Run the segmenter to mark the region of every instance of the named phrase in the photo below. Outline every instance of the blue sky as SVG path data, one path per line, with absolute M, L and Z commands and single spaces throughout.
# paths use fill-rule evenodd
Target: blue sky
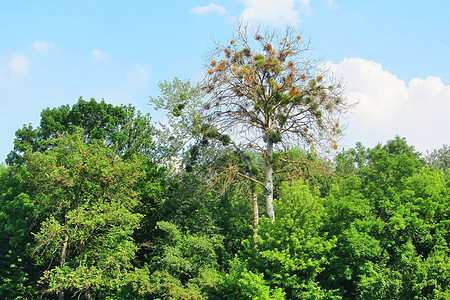
M 0 6 L 0 162 L 13 147 L 14 132 L 25 124 L 38 125 L 41 111 L 46 108 L 76 103 L 79 97 L 101 99 L 114 104 L 132 104 L 143 112 L 150 112 L 155 120 L 164 120 L 162 113 L 153 111 L 148 104 L 148 96 L 158 96 L 158 82 L 178 77 L 185 80 L 198 81 L 203 77 L 203 58 L 214 46 L 213 40 L 228 42 L 239 18 L 255 26 L 282 28 L 287 25 L 295 25 L 303 36 L 312 40 L 311 56 L 320 58 L 346 82 L 347 97 L 360 103 L 346 118 L 348 131 L 340 146 L 350 148 L 359 140 L 366 146 L 373 146 L 378 142 L 385 142 L 397 135 L 403 136 L 420 151 L 424 152 L 450 143 L 450 17 L 450 1 L 424 1 L 266 0 L 245 0 L 121 1 L 107 0 L 85 1 L 1 0 Z

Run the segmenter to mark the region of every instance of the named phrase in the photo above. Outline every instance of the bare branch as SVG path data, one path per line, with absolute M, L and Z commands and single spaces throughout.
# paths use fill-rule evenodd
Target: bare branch
M 266 190 L 268 190 L 267 186 L 265 185 L 261 182 L 255 179 L 240 172 L 236 172 L 236 174 L 237 174 L 256 183 L 260 185 Z

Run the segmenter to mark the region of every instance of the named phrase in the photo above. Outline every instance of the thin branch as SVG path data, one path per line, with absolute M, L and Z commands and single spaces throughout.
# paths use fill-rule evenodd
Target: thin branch
M 236 173 L 237 174 L 254 182 L 260 185 L 266 190 L 268 190 L 268 187 L 267 189 L 266 185 L 259 181 L 251 177 L 239 172 L 238 170 Z

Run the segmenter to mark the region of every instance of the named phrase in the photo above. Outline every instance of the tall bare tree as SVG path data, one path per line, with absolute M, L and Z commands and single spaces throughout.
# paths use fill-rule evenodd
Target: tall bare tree
M 252 148 L 262 154 L 265 161 L 265 182 L 261 184 L 265 190 L 267 216 L 275 222 L 275 215 L 273 205 L 273 153 L 276 148 L 308 145 L 312 148 L 326 150 L 337 149 L 337 138 L 342 132 L 337 118 L 350 106 L 342 97 L 342 88 L 326 70 L 318 69 L 318 62 L 307 60 L 306 55 L 309 49 L 309 42 L 304 42 L 300 35 L 296 34 L 295 28 L 287 28 L 285 32 L 250 32 L 247 27 L 241 24 L 237 29 L 233 38 L 227 46 L 218 43 L 207 62 L 208 68 L 202 87 L 209 96 L 204 107 L 210 121 L 221 131 L 231 133 L 242 147 Z

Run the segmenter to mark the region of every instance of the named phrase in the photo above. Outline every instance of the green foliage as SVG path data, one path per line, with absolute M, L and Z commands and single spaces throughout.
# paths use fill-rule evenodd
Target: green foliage
M 165 271 L 156 271 L 152 273 L 146 266 L 125 274 L 127 285 L 120 288 L 117 294 L 110 296 L 105 296 L 100 299 L 177 299 L 194 300 L 207 299 L 196 286 L 192 286 L 184 287 L 180 281 Z
M 361 146 L 341 155 L 337 168 L 345 178 L 338 178 L 330 193 L 326 203 L 329 219 L 326 223 L 328 231 L 339 238 L 328 272 L 331 287 L 340 288 L 346 298 L 369 299 L 435 299 L 436 295 L 444 295 L 448 293 L 449 279 L 445 271 L 437 274 L 436 269 L 448 270 L 449 252 L 449 192 L 444 173 L 423 166 L 424 162 L 420 155 L 402 139 L 396 138 L 383 146 L 379 145 L 372 149 L 365 149 Z
M 67 105 L 42 111 L 40 126 L 35 129 L 28 125 L 16 132 L 15 148 L 8 157 L 9 168 L 1 167 L 0 177 L 0 253 L 3 258 L 0 270 L 0 296 L 5 297 L 30 297 L 60 284 L 76 293 L 69 281 L 65 282 L 60 274 L 70 274 L 74 278 L 82 273 L 88 286 L 92 283 L 83 270 L 101 270 L 102 278 L 96 278 L 96 296 L 105 297 L 119 286 L 127 284 L 123 276 L 116 276 L 114 289 L 105 284 L 114 274 L 101 268 L 111 268 L 99 261 L 95 267 L 92 258 L 96 255 L 110 256 L 109 261 L 127 271 L 136 258 L 137 243 L 146 244 L 154 237 L 155 226 L 160 214 L 166 188 L 166 170 L 155 164 L 165 153 L 162 148 L 156 149 L 153 139 L 156 133 L 148 115 L 142 115 L 131 106 L 116 106 L 93 100 L 85 101 L 81 98 L 72 108 Z M 69 234 L 67 252 L 68 260 L 64 267 L 58 266 L 57 256 L 61 254 L 65 238 Z M 44 270 L 54 267 L 46 276 L 44 285 L 36 283 Z M 75 257 L 84 263 L 74 268 Z M 80 290 L 81 294 L 92 294 L 92 290 Z M 42 265 L 38 265 L 32 255 L 39 258 Z M 62 136 L 67 136 L 66 145 L 62 141 Z M 119 197 L 123 204 L 113 200 Z M 98 251 L 97 247 L 104 247 L 104 251 Z M 49 248 L 56 252 L 50 256 Z M 124 248 L 117 253 L 117 247 Z M 51 260 L 53 264 L 43 264 Z
M 142 170 L 141 176 L 134 180 L 135 188 L 140 198 L 139 204 L 134 208 L 134 212 L 142 215 L 140 227 L 135 230 L 133 236 L 137 244 L 146 244 L 154 238 L 155 234 L 155 228 L 156 224 L 162 217 L 162 208 L 167 196 L 167 191 L 169 187 L 169 184 L 166 179 L 167 177 L 167 170 L 165 167 L 161 167 L 154 163 L 148 158 L 140 156 L 138 159 Z M 139 255 L 142 255 L 143 249 L 141 247 Z
M 150 276 L 151 283 L 153 284 L 154 288 L 150 293 L 151 299 L 179 299 L 194 300 L 205 299 L 201 292 L 195 287 L 184 287 L 177 278 L 172 276 L 166 272 L 157 271 Z
M 278 219 L 274 224 L 267 219 L 263 219 L 259 231 L 259 251 L 254 263 L 263 272 L 272 286 L 281 287 L 286 293 L 288 299 L 334 299 L 331 292 L 327 292 L 315 283 L 316 278 L 324 269 L 328 262 L 330 251 L 335 247 L 336 239 L 327 235 L 322 229 L 324 225 L 323 221 L 326 216 L 325 211 L 320 202 L 317 190 L 312 192 L 308 186 L 304 185 L 300 180 L 282 188 L 282 197 L 275 203 L 278 213 Z
M 201 99 L 202 95 L 198 86 L 193 86 L 189 81 L 184 82 L 175 77 L 171 82 L 165 81 L 159 83 L 160 93 L 161 95 L 157 97 L 150 97 L 150 103 L 156 109 L 163 109 L 167 111 L 168 125 L 163 124 L 159 124 L 162 129 L 163 135 L 158 143 L 167 145 L 169 152 L 165 155 L 170 156 L 178 153 L 191 139 L 195 139 L 202 129 L 205 123 L 205 120 L 202 109 L 202 103 Z
M 245 299 L 252 300 L 256 299 L 261 300 L 278 300 L 285 299 L 285 294 L 281 288 L 271 289 L 263 277 L 264 275 L 260 273 L 254 273 L 248 270 L 246 265 L 247 264 L 235 258 L 231 263 L 231 267 L 228 273 L 223 275 L 223 282 L 221 288 L 221 299 Z
M 182 233 L 175 225 L 168 222 L 159 222 L 157 227 L 164 232 L 163 238 L 158 242 L 162 247 L 161 257 L 155 257 L 156 263 L 163 269 L 167 270 L 173 275 L 185 282 L 192 278 L 197 277 L 203 268 L 214 268 L 217 263 L 217 249 L 221 247 L 221 237 L 217 235 L 211 235 L 210 237 L 203 235 L 192 235 L 188 233 Z
M 413 147 L 408 145 L 405 139 L 397 137 L 383 146 L 380 144 L 372 149 L 366 149 L 359 143 L 356 149 L 352 149 L 339 155 L 337 159 L 338 164 L 337 169 L 339 175 L 344 177 L 356 173 L 366 181 L 379 180 L 384 180 L 386 184 L 391 184 L 400 183 L 402 176 L 409 176 L 415 172 L 419 168 L 425 164 L 425 160 L 421 158 L 421 154 L 415 151 Z
M 159 124 L 161 131 L 158 141 L 160 145 L 164 145 L 165 152 L 164 157 L 165 161 L 170 161 L 174 160 L 178 162 L 181 156 L 184 169 L 188 172 L 198 172 L 205 164 L 209 164 L 219 148 L 228 146 L 232 142 L 229 135 L 219 132 L 217 128 L 213 126 L 205 114 L 206 109 L 203 104 L 203 100 L 204 94 L 198 85 L 193 85 L 188 81 L 184 82 L 175 77 L 171 82 L 164 81 L 159 83 L 160 92 L 160 96 L 156 97 L 150 97 L 150 104 L 157 109 L 166 109 L 168 122 Z
M 30 216 L 33 216 L 35 208 L 34 202 L 26 193 L 21 193 L 10 201 L 5 201 L 2 206 L 2 221 L 4 221 L 2 231 L 5 235 L 10 237 L 9 243 L 13 246 L 17 246 L 27 234 L 30 221 Z
M 62 289 L 88 294 L 100 290 L 116 291 L 123 284 L 123 273 L 130 268 L 137 248 L 131 238 L 134 230 L 138 227 L 141 215 L 132 212 L 140 201 L 132 183 L 141 176 L 142 172 L 139 161 L 130 159 L 125 161 L 115 157 L 115 153 L 103 143 L 97 142 L 86 145 L 82 130 L 74 134 L 48 141 L 51 145 L 51 149 L 44 152 L 27 153 L 26 157 L 30 179 L 34 183 L 37 194 L 34 200 L 38 217 L 44 220 L 40 225 L 39 231 L 34 233 L 35 241 L 34 251 L 39 264 L 46 265 L 49 269 L 43 274 L 42 281 L 49 292 L 56 292 Z
M 151 263 L 154 269 L 167 272 L 172 276 L 180 281 L 180 286 L 185 287 L 189 287 L 200 290 L 204 293 L 213 293 L 219 280 L 218 265 L 218 257 L 223 250 L 222 237 L 216 234 L 211 235 L 199 234 L 191 234 L 180 230 L 174 224 L 163 221 L 158 223 L 157 228 L 162 231 L 161 237 L 155 241 L 154 249 L 154 253 L 151 259 Z
M 226 259 L 231 259 L 246 248 L 245 240 L 252 235 L 252 231 L 251 220 L 253 219 L 251 197 L 251 192 L 245 181 L 228 186 L 221 198 L 220 204 L 218 210 L 217 217 L 217 225 L 220 229 L 220 233 L 223 234 Z M 258 214 L 262 214 L 261 210 Z
M 169 221 L 173 223 L 182 230 L 197 234 L 211 234 L 217 232 L 216 217 L 218 202 L 220 201 L 217 194 L 194 174 L 186 174 L 180 179 L 175 181 L 167 194 L 167 199 L 161 208 L 162 219 Z
M 6 167 L 2 164 L 0 167 L 0 257 L 3 257 L 0 261 L 0 295 L 2 298 L 17 297 L 31 297 L 37 294 L 37 281 L 39 277 L 34 260 L 30 257 L 28 246 L 32 241 L 30 233 L 35 227 L 34 222 L 34 218 L 35 206 L 31 197 L 32 193 L 27 193 L 25 186 L 20 182 L 18 174 L 21 168 Z
M 128 157 L 135 153 L 143 154 L 148 157 L 156 158 L 160 154 L 155 151 L 155 146 L 151 138 L 157 133 L 151 123 L 150 115 L 143 115 L 135 110 L 134 106 L 128 105 L 114 106 L 103 101 L 97 102 L 94 98 L 87 102 L 80 97 L 77 103 L 71 108 L 67 105 L 52 109 L 48 108 L 42 111 L 41 116 L 40 126 L 35 129 L 30 125 L 26 126 L 16 131 L 16 138 L 14 142 L 14 150 L 10 152 L 6 160 L 9 165 L 16 164 L 20 164 L 24 162 L 24 153 L 28 150 L 42 152 L 49 148 L 46 140 L 55 138 L 62 134 L 75 132 L 77 127 L 83 128 L 85 136 L 87 141 L 100 140 L 104 141 L 110 147 L 114 149 L 117 154 L 124 157 Z
M 26 127 L 18 131 L 9 166 L 0 166 L 0 299 L 35 299 L 61 296 L 97 299 L 450 299 L 450 180 L 446 164 L 446 146 L 424 158 L 400 137 L 370 149 L 360 145 L 338 155 L 335 164 L 295 148 L 274 153 L 268 160 L 254 152 L 242 151 L 229 138 L 203 118 L 199 89 L 175 80 L 162 86 L 163 95 L 155 101 L 161 108 L 178 109 L 181 114 L 172 118 L 182 142 L 190 152 L 185 162 L 193 172 L 184 172 L 181 167 L 173 176 L 155 163 L 155 158 L 172 157 L 167 148 L 156 147 L 149 117 L 135 113 L 132 107 L 118 107 L 81 99 L 76 105 L 44 110 L 39 128 Z M 276 222 L 263 217 L 255 228 L 252 204 L 265 193 L 262 174 L 268 165 L 274 170 L 275 196 Z M 273 59 L 269 46 L 261 55 L 253 55 L 250 50 L 239 52 L 240 60 L 253 60 L 274 75 L 284 58 Z M 319 76 L 304 83 L 312 89 L 307 97 L 286 97 L 311 106 L 318 119 L 323 111 L 313 105 L 324 79 Z M 272 96 L 283 108 L 286 94 Z M 278 133 L 274 131 L 266 136 L 275 143 Z M 255 100 L 255 109 L 261 109 L 266 104 Z M 277 122 L 288 122 L 286 115 L 280 114 Z M 270 88 L 277 89 L 277 82 L 270 81 Z M 309 129 L 302 126 L 303 133 L 307 135 Z M 258 244 L 253 242 L 256 231 Z M 256 217 L 264 212 L 258 209 Z

